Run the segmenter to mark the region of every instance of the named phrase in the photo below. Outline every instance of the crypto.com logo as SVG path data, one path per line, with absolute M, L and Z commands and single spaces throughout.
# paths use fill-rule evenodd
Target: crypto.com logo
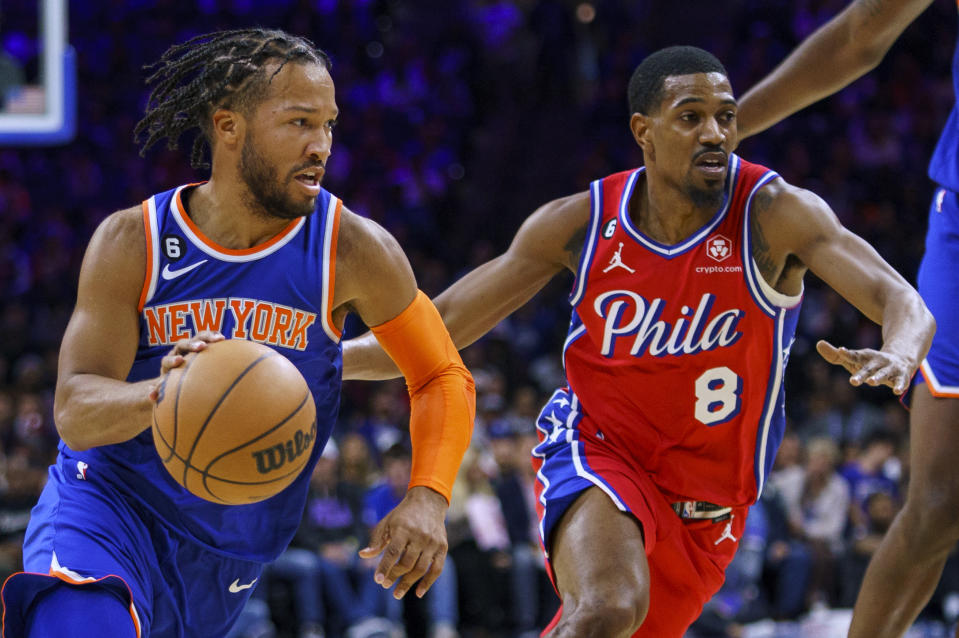
M 732 252 L 731 240 L 721 235 L 715 235 L 706 242 L 706 250 L 709 257 L 718 262 L 722 262 L 730 256 Z

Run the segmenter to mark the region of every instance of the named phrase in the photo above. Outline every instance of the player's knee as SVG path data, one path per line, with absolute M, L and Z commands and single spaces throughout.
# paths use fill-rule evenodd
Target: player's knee
M 574 604 L 569 614 L 564 613 L 563 623 L 573 630 L 568 635 L 606 637 L 629 637 L 639 629 L 645 619 L 648 609 L 649 601 L 648 594 L 637 590 L 633 591 L 626 590 L 607 595 L 593 594 L 578 603 Z M 567 604 L 564 599 L 564 611 Z
M 903 528 L 916 544 L 931 548 L 941 545 L 951 548 L 959 538 L 959 518 L 955 514 L 959 509 L 959 489 L 942 484 L 911 494 L 901 514 Z

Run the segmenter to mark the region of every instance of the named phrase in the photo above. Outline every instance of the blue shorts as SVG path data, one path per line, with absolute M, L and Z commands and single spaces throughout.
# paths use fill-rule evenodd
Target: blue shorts
M 4 619 L 2 638 L 21 638 L 26 617 L 36 598 L 53 587 L 102 587 L 112 591 L 130 606 L 131 620 L 139 636 L 153 638 L 223 637 L 235 622 L 261 572 L 262 564 L 222 555 L 179 534 L 135 504 L 123 499 L 93 472 L 79 471 L 75 462 L 60 456 L 49 472 L 49 478 L 38 503 L 33 510 L 23 546 L 24 572 L 10 577 L 3 587 Z
M 920 367 L 922 381 L 926 383 L 932 395 L 939 397 L 959 398 L 959 273 L 959 194 L 939 187 L 934 197 L 930 209 L 925 251 L 918 273 L 918 290 L 937 323 L 937 328 L 930 351 Z

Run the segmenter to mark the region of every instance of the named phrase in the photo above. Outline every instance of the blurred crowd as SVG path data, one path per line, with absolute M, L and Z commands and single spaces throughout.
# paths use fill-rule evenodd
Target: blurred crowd
M 58 441 L 51 410 L 59 341 L 72 308 L 83 250 L 96 225 L 109 213 L 174 185 L 204 178 L 188 166 L 189 138 L 176 150 L 154 149 L 142 160 L 131 134 L 145 104 L 144 67 L 169 46 L 205 31 L 254 25 L 279 27 L 310 38 L 331 55 L 341 115 L 324 185 L 355 211 L 385 225 L 405 246 L 421 288 L 433 296 L 465 272 L 503 250 L 523 219 L 542 202 L 588 188 L 589 181 L 639 164 L 642 158 L 628 132 L 625 89 L 631 70 L 647 54 L 669 44 L 693 44 L 710 50 L 726 64 L 735 90 L 742 92 L 768 72 L 795 44 L 845 5 L 846 0 L 617 1 L 613 0 L 269 0 L 92 0 L 71 3 L 69 33 L 79 63 L 78 134 L 72 144 L 53 148 L 0 148 L 0 446 L 0 572 L 17 570 L 22 533 Z M 534 418 L 550 391 L 564 383 L 560 353 L 569 318 L 569 278 L 560 278 L 463 355 L 478 384 L 478 422 L 449 513 L 450 557 L 443 578 L 425 599 L 399 604 L 370 584 L 369 565 L 355 557 L 373 523 L 400 498 L 409 472 L 408 405 L 403 382 L 346 383 L 335 440 L 316 469 L 309 507 L 293 546 L 265 575 L 240 627 L 246 636 L 397 635 L 402 626 L 410 636 L 534 636 L 557 608 L 538 550 L 529 453 L 535 439 Z M 788 432 L 763 498 L 754 509 L 726 584 L 694 628 L 696 636 L 739 636 L 744 624 L 764 618 L 791 620 L 818 609 L 851 606 L 867 561 L 900 505 L 909 476 L 907 413 L 887 389 L 852 388 L 845 373 L 820 361 L 813 346 L 820 337 L 851 348 L 879 345 L 880 330 L 810 276 L 786 380 Z M 932 190 L 925 166 L 953 100 L 949 68 L 955 41 L 955 6 L 937 2 L 901 37 L 879 69 L 838 95 L 745 142 L 739 152 L 778 171 L 786 180 L 814 191 L 906 277 L 914 282 Z M 35 3 L 2 3 L 0 46 L 27 70 L 36 67 Z M 959 616 L 959 568 L 950 563 L 923 618 L 948 625 Z M 365 328 L 350 322 L 348 336 Z

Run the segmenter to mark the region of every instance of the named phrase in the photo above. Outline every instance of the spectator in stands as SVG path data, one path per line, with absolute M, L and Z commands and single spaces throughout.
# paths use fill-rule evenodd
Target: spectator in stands
M 860 526 L 856 528 L 852 538 L 842 556 L 839 568 L 839 604 L 843 607 L 851 608 L 855 603 L 864 574 L 869 562 L 892 523 L 901 506 L 897 498 L 887 491 L 880 488 L 865 497 L 863 504 L 863 517 Z
M 769 616 L 778 620 L 794 620 L 805 610 L 806 596 L 810 581 L 812 566 L 812 556 L 808 545 L 802 538 L 802 531 L 790 525 L 782 494 L 775 483 L 768 482 L 760 498 L 768 527 L 768 535 L 763 572 L 763 576 Z
M 368 542 L 368 528 L 363 521 L 363 493 L 358 487 L 338 481 L 338 448 L 331 440 L 327 445 L 313 472 L 303 520 L 289 548 L 265 570 L 262 579 L 267 585 L 280 579 L 288 581 L 292 589 L 293 607 L 298 629 L 298 638 L 324 638 L 325 630 L 346 627 L 355 635 L 366 635 L 378 630 L 385 638 L 394 628 L 390 622 L 377 616 L 380 589 L 372 579 L 372 568 L 361 561 L 355 553 Z M 352 578 L 354 571 L 363 571 L 361 578 Z M 262 597 L 266 591 L 261 583 L 258 593 Z
M 896 482 L 885 473 L 885 466 L 896 453 L 899 441 L 897 436 L 885 429 L 876 429 L 866 435 L 858 447 L 858 451 L 853 460 L 847 462 L 840 467 L 839 472 L 848 483 L 851 497 L 850 519 L 854 532 L 858 534 L 864 533 L 869 527 L 869 516 L 867 512 L 867 499 L 877 492 L 882 492 L 888 495 L 893 502 L 898 500 L 899 490 Z
M 794 531 L 798 532 L 800 528 L 798 511 L 802 493 L 805 473 L 803 462 L 805 450 L 801 439 L 794 428 L 787 426 L 778 454 L 774 462 L 773 468 L 768 479 L 767 484 L 776 488 L 787 512 L 791 512 L 790 520 L 794 526 Z
M 511 620 L 510 541 L 505 517 L 491 481 L 497 472 L 496 463 L 489 450 L 491 441 L 489 437 L 488 427 L 483 425 L 482 440 L 474 436 L 474 443 L 467 452 L 453 491 L 453 502 L 449 514 L 451 554 L 456 561 L 460 585 L 460 611 L 463 622 L 487 634 L 506 635 Z
M 843 550 L 843 533 L 847 524 L 850 496 L 847 482 L 837 473 L 840 450 L 831 438 L 812 439 L 808 444 L 802 493 L 798 507 L 794 504 L 791 516 L 794 524 L 798 524 L 804 539 L 812 550 L 813 566 L 809 595 L 810 604 L 816 606 L 832 606 L 836 599 L 835 563 Z
M 412 466 L 412 458 L 410 450 L 404 444 L 396 443 L 383 453 L 383 480 L 368 491 L 364 497 L 363 520 L 369 528 L 374 527 L 405 495 L 410 478 Z M 451 556 L 448 555 L 443 572 L 425 596 L 428 609 L 429 638 L 458 638 L 459 634 L 456 629 L 458 622 L 457 584 L 456 569 Z M 381 600 L 388 599 L 382 606 L 386 605 L 391 598 L 389 590 L 378 589 Z
M 340 453 L 340 475 L 343 482 L 356 486 L 365 492 L 378 477 L 378 469 L 366 440 L 361 434 L 350 432 L 343 435 L 339 445 Z
M 400 380 L 380 384 L 373 392 L 369 402 L 368 409 L 356 422 L 351 424 L 351 431 L 361 435 L 366 442 L 375 462 L 381 464 L 383 452 L 396 443 L 407 440 L 409 436 L 406 424 L 408 417 L 408 396 L 404 383 Z
M 521 426 L 519 421 L 502 418 L 490 423 L 488 429 L 491 451 L 497 467 L 497 472 L 492 483 L 504 520 L 509 542 L 512 627 L 519 638 L 532 638 L 537 635 L 536 624 L 538 618 L 539 576 L 540 553 L 537 544 L 537 537 L 530 534 L 535 527 L 536 515 L 530 508 L 530 502 L 527 495 L 532 487 L 525 479 L 525 468 L 530 466 L 529 452 L 520 446 L 520 432 L 516 428 Z
M 255 596 L 248 599 L 238 619 L 225 638 L 276 638 L 276 628 L 271 619 L 271 614 L 267 601 Z
M 817 437 L 828 437 L 839 444 L 841 451 L 861 440 L 873 430 L 882 427 L 884 418 L 881 409 L 872 404 L 856 393 L 856 389 L 848 382 L 848 376 L 832 371 L 830 375 L 830 386 L 827 392 L 815 398 L 815 403 L 823 408 L 803 423 L 803 432 L 807 440 Z

